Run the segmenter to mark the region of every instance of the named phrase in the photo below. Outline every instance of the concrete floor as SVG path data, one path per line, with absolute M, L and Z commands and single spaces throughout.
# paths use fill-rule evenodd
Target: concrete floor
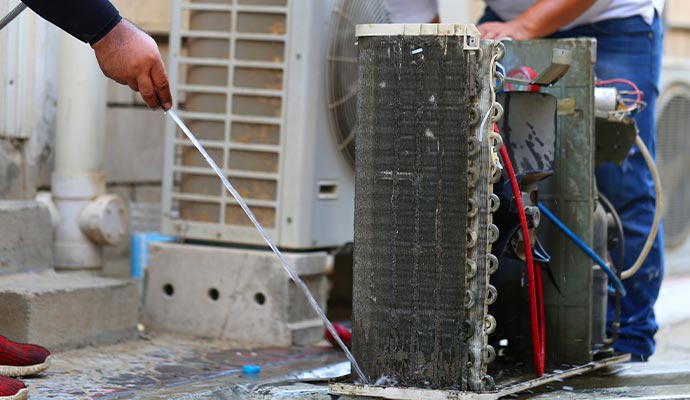
M 139 340 L 105 347 L 80 349 L 55 354 L 53 366 L 42 375 L 24 380 L 30 386 L 31 400 L 54 399 L 72 400 L 81 399 L 137 399 L 141 400 L 232 399 L 307 398 L 328 400 L 327 385 L 294 384 L 291 374 L 343 361 L 345 357 L 327 344 L 301 349 L 266 349 L 253 351 L 239 350 L 235 343 L 225 341 L 203 340 L 167 335 L 143 335 Z M 675 318 L 667 320 L 657 335 L 658 350 L 648 363 L 629 363 L 549 385 L 545 388 L 513 397 L 520 399 L 618 399 L 635 397 L 642 399 L 690 399 L 690 314 L 674 313 Z M 244 364 L 260 364 L 263 370 L 257 375 L 244 375 L 241 370 Z M 685 286 L 685 277 L 673 278 L 690 292 L 690 286 Z M 676 306 L 685 308 L 686 302 L 674 301 Z M 250 395 L 248 389 L 261 387 Z
M 244 394 L 242 385 L 254 385 L 258 382 L 285 376 L 291 372 L 308 370 L 345 360 L 341 353 L 333 350 L 329 344 L 299 349 L 276 348 L 253 351 L 241 350 L 232 342 L 196 339 L 169 335 L 161 335 L 109 346 L 86 348 L 54 354 L 54 362 L 50 369 L 41 375 L 24 380 L 30 388 L 30 400 L 55 399 L 68 400 L 85 399 L 189 399 L 219 398 L 217 391 L 229 390 Z M 262 372 L 256 375 L 246 375 L 242 373 L 242 365 L 257 364 L 262 366 Z

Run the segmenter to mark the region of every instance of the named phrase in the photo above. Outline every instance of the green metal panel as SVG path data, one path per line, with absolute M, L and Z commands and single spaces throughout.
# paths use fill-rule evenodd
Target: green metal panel
M 572 50 L 572 64 L 566 75 L 554 85 L 542 90 L 557 96 L 559 103 L 554 176 L 546 180 L 539 190 L 540 201 L 552 210 L 578 236 L 591 246 L 593 215 L 596 193 L 594 173 L 594 66 L 596 59 L 596 42 L 591 39 L 561 39 L 506 42 L 506 54 L 503 63 L 507 71 L 526 64 L 539 72 L 549 65 L 553 49 Z M 547 322 L 547 363 L 585 363 L 591 361 L 591 309 L 592 261 L 574 244 L 547 221 L 543 221 L 538 235 L 552 256 L 552 266 L 555 278 L 562 294 L 548 280 L 544 281 Z

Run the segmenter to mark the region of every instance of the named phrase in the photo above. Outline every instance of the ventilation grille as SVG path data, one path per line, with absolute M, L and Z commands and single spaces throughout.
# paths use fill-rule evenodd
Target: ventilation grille
M 690 136 L 688 132 L 690 128 L 690 86 L 683 84 L 676 84 L 669 87 L 660 97 L 657 118 L 657 161 L 664 191 L 664 231 L 666 246 L 671 247 L 681 245 L 685 240 L 689 232 L 690 224 L 690 156 Z
M 276 227 L 281 143 L 283 139 L 287 29 L 288 13 L 287 0 L 218 0 L 196 1 L 182 0 L 176 3 L 180 11 L 176 32 L 171 38 L 171 49 L 180 49 L 173 59 L 177 64 L 176 98 L 180 100 L 179 113 L 250 206 L 262 225 L 269 229 Z M 231 196 L 223 189 L 222 184 L 181 131 L 175 133 L 171 200 L 181 219 L 195 223 L 208 223 L 211 231 L 214 226 L 250 227 L 251 223 Z M 209 239 L 233 239 L 222 237 L 227 231 L 208 232 Z

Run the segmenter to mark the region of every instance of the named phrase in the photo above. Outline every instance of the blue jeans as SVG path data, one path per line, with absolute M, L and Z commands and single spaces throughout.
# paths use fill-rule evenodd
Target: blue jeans
M 660 74 L 663 32 L 659 17 L 655 16 L 651 27 L 639 16 L 606 20 L 554 33 L 548 38 L 594 37 L 597 41 L 597 60 L 595 71 L 599 79 L 625 78 L 634 82 L 644 94 L 647 108 L 635 116 L 641 138 L 654 156 L 656 145 L 656 135 L 654 118 L 656 101 L 659 93 L 658 84 Z M 634 146 L 621 166 L 608 162 L 595 170 L 598 189 L 610 200 L 620 215 L 624 227 L 625 241 L 625 253 L 624 268 L 630 267 L 635 261 L 645 242 L 652 224 L 656 198 L 651 174 L 638 148 Z M 622 300 L 620 337 L 614 346 L 617 350 L 632 353 L 633 357 L 645 359 L 655 351 L 654 336 L 658 328 L 653 307 L 658 295 L 664 271 L 663 234 L 661 228 L 650 252 L 640 270 L 632 277 L 623 282 L 628 294 Z M 488 6 L 479 22 L 502 21 Z M 613 318 L 613 300 L 609 299 L 608 319 L 610 324 Z M 612 255 L 614 265 L 618 265 L 618 255 L 615 251 Z M 618 88 L 628 90 L 624 85 Z

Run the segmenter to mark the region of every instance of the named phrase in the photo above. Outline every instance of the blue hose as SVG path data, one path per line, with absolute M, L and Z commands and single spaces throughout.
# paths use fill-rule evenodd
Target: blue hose
M 622 296 L 626 296 L 626 291 L 621 280 L 617 277 L 600 257 L 578 237 L 564 224 L 541 203 L 537 204 L 542 213 L 564 233 L 579 247 L 603 270 L 616 288 L 620 292 Z

